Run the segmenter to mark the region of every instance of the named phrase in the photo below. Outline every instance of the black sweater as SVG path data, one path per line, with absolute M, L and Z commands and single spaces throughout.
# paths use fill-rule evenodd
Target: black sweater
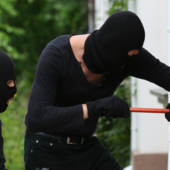
M 166 65 L 162 63 L 143 48 L 137 56 L 134 64 L 130 67 L 125 67 L 115 72 L 111 72 L 107 74 L 104 81 L 100 85 L 95 87 L 90 84 L 87 80 L 78 61 L 76 59 L 72 51 L 69 40 L 70 35 L 63 35 L 53 40 L 46 46 L 41 55 L 38 64 L 37 69 L 32 88 L 29 102 L 28 111 L 25 122 L 27 127 L 33 132 L 43 131 L 44 132 L 58 133 L 70 135 L 83 136 L 91 135 L 95 131 L 97 124 L 97 120 L 83 119 L 83 112 L 81 104 L 101 98 L 107 97 L 113 95 L 115 91 L 122 81 L 128 76 L 132 76 L 150 81 L 169 91 L 170 91 L 170 68 Z
M 4 165 L 6 161 L 4 157 L 3 150 L 3 140 L 1 127 L 2 124 L 0 119 L 0 170 L 6 170 L 5 167 L 5 165 Z

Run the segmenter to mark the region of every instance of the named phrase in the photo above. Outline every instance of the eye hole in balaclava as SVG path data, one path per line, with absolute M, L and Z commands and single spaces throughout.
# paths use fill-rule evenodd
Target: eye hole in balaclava
M 11 58 L 5 53 L 1 51 L 0 52 L 0 113 L 5 111 L 6 110 L 8 105 L 7 102 L 9 99 L 13 98 L 15 93 L 17 92 L 16 85 L 15 85 L 11 87 L 8 86 L 7 82 L 10 80 L 15 80 L 15 75 L 13 63 Z
M 11 87 L 15 86 L 15 79 L 11 80 L 8 80 L 7 83 L 8 86 Z
M 136 56 L 139 53 L 139 50 L 136 51 L 135 49 L 135 52 L 132 52 L 132 54 L 130 55 L 129 54 L 124 54 L 124 59 L 122 60 L 122 64 L 124 67 L 129 67 L 132 66 L 135 63 L 135 60 L 136 60 Z M 134 51 L 134 50 L 133 50 Z

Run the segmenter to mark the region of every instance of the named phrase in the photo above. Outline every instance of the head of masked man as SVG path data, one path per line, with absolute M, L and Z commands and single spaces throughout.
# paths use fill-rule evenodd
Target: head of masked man
M 4 112 L 7 108 L 10 99 L 11 100 L 14 96 L 14 95 L 17 91 L 15 83 L 15 77 L 14 66 L 12 61 L 10 57 L 5 53 L 1 51 L 0 52 L 0 113 Z
M 93 72 L 97 74 L 101 74 L 107 71 L 116 71 L 120 69 L 122 67 L 126 67 L 131 65 L 134 61 L 135 57 L 131 55 L 129 58 L 128 52 L 134 50 L 140 50 L 142 47 L 144 42 L 145 36 L 145 32 L 142 23 L 136 14 L 133 13 L 128 11 L 121 11 L 123 12 L 118 12 L 111 15 L 101 27 L 100 29 L 95 31 L 91 33 L 86 40 L 85 45 L 83 59 L 88 69 Z

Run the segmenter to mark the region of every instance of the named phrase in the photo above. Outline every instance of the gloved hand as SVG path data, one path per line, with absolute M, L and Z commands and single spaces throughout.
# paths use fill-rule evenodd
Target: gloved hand
M 169 122 L 170 120 L 170 113 L 166 113 L 165 116 L 165 117 Z M 169 103 L 166 108 L 169 109 L 170 109 L 170 103 Z
M 98 119 L 100 117 L 104 116 L 109 118 L 110 117 L 115 118 L 119 117 L 124 118 L 128 118 L 130 115 L 130 109 L 126 101 L 123 100 L 115 96 L 112 96 L 110 97 L 99 99 L 95 101 L 91 102 L 86 102 L 87 106 L 89 118 Z

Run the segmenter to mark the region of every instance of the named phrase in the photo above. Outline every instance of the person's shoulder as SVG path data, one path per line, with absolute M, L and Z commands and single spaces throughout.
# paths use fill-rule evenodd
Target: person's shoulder
M 139 53 L 139 54 L 136 55 L 136 58 L 137 60 L 146 61 L 146 60 L 154 58 L 154 57 L 149 51 L 144 48 L 142 48 Z
M 50 63 L 59 63 L 63 62 L 63 59 L 64 61 L 67 55 L 66 54 L 68 50 L 69 44 L 69 39 L 71 35 L 62 35 L 58 37 L 49 42 L 43 50 L 40 56 L 39 61 L 39 62 L 43 63 L 41 62 Z
M 61 48 L 66 46 L 69 42 L 69 40 L 71 35 L 62 35 L 60 36 L 59 36 L 54 39 L 47 44 L 47 47 L 51 47 L 52 46 L 57 48 Z
M 142 55 L 148 51 L 146 50 L 143 46 L 140 50 L 138 55 Z
M 57 56 L 65 54 L 65 53 L 69 48 L 69 40 L 71 35 L 62 35 L 58 37 L 49 42 L 44 49 L 43 48 L 42 54 L 47 53 L 53 53 L 57 54 Z
M 138 55 L 136 56 L 144 56 L 145 55 L 146 56 L 147 55 L 151 56 L 152 55 L 148 50 L 143 47 L 142 47 Z

